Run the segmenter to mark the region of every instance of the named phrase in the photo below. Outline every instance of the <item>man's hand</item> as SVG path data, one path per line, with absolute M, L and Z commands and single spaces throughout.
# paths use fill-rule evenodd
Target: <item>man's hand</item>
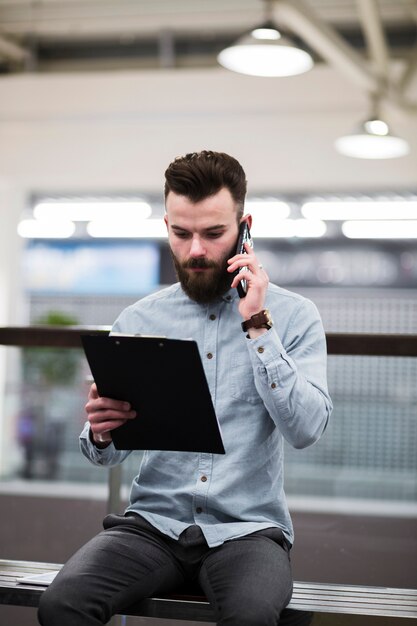
M 110 431 L 122 425 L 128 420 L 136 417 L 136 412 L 131 410 L 130 404 L 126 402 L 100 397 L 98 394 L 95 382 L 91 387 L 85 407 L 87 414 L 87 418 L 90 424 L 91 432 L 94 444 L 100 448 L 106 447 L 111 443 L 112 439 Z
M 257 259 L 252 248 L 248 244 L 244 244 L 247 254 L 239 254 L 234 256 L 228 260 L 229 265 L 228 270 L 231 273 L 242 267 L 247 267 L 248 269 L 239 273 L 233 280 L 231 284 L 231 288 L 236 288 L 240 280 L 245 279 L 247 282 L 247 293 L 245 297 L 240 299 L 239 306 L 239 311 L 244 321 L 253 315 L 258 313 L 265 308 L 265 302 L 267 289 L 269 281 L 269 277 Z

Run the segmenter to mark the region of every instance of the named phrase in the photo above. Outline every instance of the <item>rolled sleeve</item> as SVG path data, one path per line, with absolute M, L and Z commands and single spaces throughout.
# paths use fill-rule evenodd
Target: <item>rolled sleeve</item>
M 302 300 L 289 327 L 284 345 L 274 327 L 255 339 L 248 340 L 248 348 L 254 373 L 256 388 L 271 416 L 288 442 L 296 448 L 302 448 L 312 444 L 320 437 L 326 427 L 332 406 L 327 387 L 326 376 L 327 358 L 325 336 L 321 321 L 316 308 L 309 300 Z
M 116 449 L 113 443 L 105 448 L 97 448 L 91 440 L 90 437 L 90 426 L 87 421 L 80 435 L 79 440 L 81 452 L 89 461 L 95 465 L 99 465 L 110 466 L 120 464 L 130 453 L 130 451 L 122 451 Z

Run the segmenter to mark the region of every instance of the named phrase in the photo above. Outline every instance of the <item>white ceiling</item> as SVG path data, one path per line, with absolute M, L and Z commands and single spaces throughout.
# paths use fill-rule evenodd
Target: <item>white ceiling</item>
M 0 73 L 89 71 L 155 68 L 214 67 L 218 51 L 239 34 L 260 23 L 265 17 L 267 7 L 279 26 L 292 32 L 316 56 L 316 61 L 331 65 L 346 75 L 367 93 L 376 93 L 397 106 L 414 110 L 416 106 L 407 100 L 406 92 L 417 72 L 417 0 L 268 0 L 138 0 L 0 0 Z M 392 68 L 393 61 L 397 62 L 397 71 Z
M 159 189 L 161 170 L 174 154 L 209 146 L 236 154 L 246 166 L 253 186 L 258 189 L 415 189 L 417 185 L 417 0 L 275 0 L 274 15 L 312 49 L 319 61 L 310 73 L 287 79 L 261 79 L 239 76 L 218 67 L 208 43 L 234 37 L 262 20 L 262 0 L 32 0 L 0 0 L 0 173 L 6 180 L 22 180 L 27 188 L 126 188 Z M 396 133 L 411 142 L 410 156 L 388 162 L 364 162 L 339 156 L 332 147 L 335 138 L 347 132 L 369 112 L 369 95 L 380 90 L 383 110 Z M 163 47 L 169 45 L 169 36 L 195 43 L 199 37 L 208 44 L 204 52 L 196 53 L 190 42 L 188 53 L 175 50 L 172 58 Z M 160 42 L 153 60 L 118 53 L 118 48 L 138 41 L 138 52 L 146 50 L 145 40 Z M 103 57 L 102 39 L 112 40 L 105 53 L 115 58 Z
M 168 28 L 180 31 L 190 31 L 207 32 L 213 29 L 217 32 L 224 30 L 233 31 L 248 28 L 263 18 L 264 5 L 263 0 L 0 0 L 0 32 L 11 37 L 20 37 L 28 35 L 71 37 L 114 35 L 142 35 Z M 357 25 L 360 20 L 359 2 L 355 0 L 308 0 L 308 5 L 324 20 L 336 26 Z M 416 19 L 417 9 L 415 0 L 377 0 L 378 8 L 384 24 L 404 25 Z
M 0 0 L 0 34 L 11 43 L 27 42 L 31 37 L 38 39 L 71 40 L 107 38 L 118 39 L 148 37 L 167 30 L 177 35 L 195 33 L 205 36 L 214 36 L 224 33 L 239 33 L 263 20 L 266 5 L 264 0 Z M 365 9 L 374 4 L 384 28 L 409 29 L 417 20 L 417 0 L 305 0 L 275 1 L 273 10 L 285 25 L 285 11 L 281 12 L 280 5 L 305 6 L 327 24 L 340 29 L 361 29 Z

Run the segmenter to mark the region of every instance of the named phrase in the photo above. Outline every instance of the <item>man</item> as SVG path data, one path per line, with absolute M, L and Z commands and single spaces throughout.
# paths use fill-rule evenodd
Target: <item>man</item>
M 283 488 L 283 438 L 298 449 L 316 442 L 325 428 L 332 408 L 326 385 L 326 345 L 320 318 L 312 302 L 271 284 L 253 249 L 246 244 L 246 254 L 235 254 L 240 222 L 251 224 L 251 215 L 243 215 L 246 181 L 244 171 L 235 159 L 223 153 L 204 151 L 173 160 L 165 174 L 166 222 L 171 250 L 179 282 L 128 307 L 115 322 L 114 332 L 162 335 L 174 338 L 194 338 L 198 344 L 216 413 L 221 426 L 226 455 L 157 451 L 145 451 L 138 476 L 133 481 L 129 504 L 124 515 L 108 515 L 104 521 L 104 530 L 72 557 L 43 596 L 38 617 L 44 626 L 89 626 L 106 623 L 111 616 L 143 598 L 175 589 L 186 581 L 198 581 L 213 606 L 218 624 L 232 626 L 276 626 L 293 593 L 289 554 L 294 537 Z M 130 452 L 113 448 L 111 431 L 131 419 L 140 419 L 127 403 L 99 397 L 93 384 L 86 407 L 88 421 L 81 437 L 81 450 L 94 464 L 107 465 L 122 462 Z M 247 295 L 239 299 L 236 288 L 241 277 L 247 280 Z M 234 275 L 237 269 L 246 267 L 239 277 Z

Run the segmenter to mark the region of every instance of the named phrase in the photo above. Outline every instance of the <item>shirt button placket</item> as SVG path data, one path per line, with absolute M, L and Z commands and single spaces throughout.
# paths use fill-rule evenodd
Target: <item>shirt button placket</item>
M 213 402 L 215 402 L 216 384 L 216 362 L 215 353 L 217 345 L 217 337 L 219 317 L 216 310 L 212 309 L 207 312 L 204 339 L 203 354 L 205 355 L 204 362 L 204 367 L 209 388 L 212 396 Z
M 212 473 L 213 455 L 209 453 L 201 453 L 199 456 L 199 464 L 197 470 L 197 478 L 195 488 L 194 507 L 195 513 L 195 517 L 200 517 L 202 513 L 207 513 L 207 504 L 209 493 L 210 478 Z M 201 518 L 195 521 L 201 525 Z
M 215 404 L 216 384 L 216 356 L 215 351 L 217 344 L 217 338 L 219 318 L 218 311 L 210 308 L 206 317 L 205 336 L 203 350 L 203 363 L 206 376 L 213 402 Z M 210 480 L 212 469 L 213 455 L 206 453 L 199 453 L 199 465 L 197 471 L 197 475 L 194 502 L 194 515 L 196 523 L 202 524 L 201 515 L 207 512 L 207 503 Z

